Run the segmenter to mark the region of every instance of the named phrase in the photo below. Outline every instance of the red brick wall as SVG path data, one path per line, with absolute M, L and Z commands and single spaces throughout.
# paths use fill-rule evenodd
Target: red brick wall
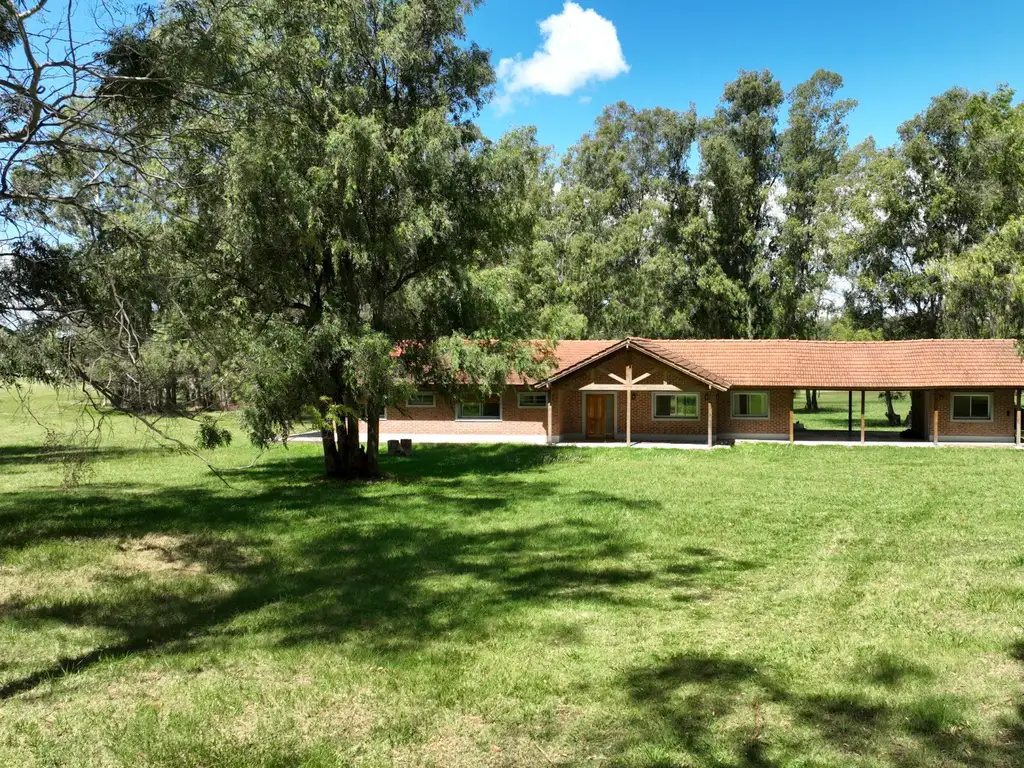
M 518 408 L 517 390 L 526 391 L 525 387 L 509 387 L 502 398 L 502 420 L 456 420 L 455 404 L 440 395 L 435 396 L 435 407 L 430 408 L 399 406 L 388 406 L 387 419 L 380 422 L 381 435 L 410 433 L 415 434 L 450 434 L 457 435 L 468 434 L 499 435 L 503 434 L 545 436 L 547 408 Z
M 554 411 L 554 432 L 556 436 L 579 435 L 583 433 L 582 420 L 582 393 L 575 389 L 570 389 L 563 380 L 556 383 L 552 389 L 552 400 Z
M 951 410 L 952 403 L 951 390 L 936 390 L 934 400 L 934 407 L 939 413 L 939 441 L 944 437 L 1012 438 L 1015 432 L 1014 397 L 1014 390 L 1008 389 L 996 390 L 968 390 L 973 392 L 992 394 L 992 421 L 953 421 Z M 928 429 L 930 435 L 933 422 L 933 414 L 928 413 Z
M 718 431 L 725 434 L 742 435 L 760 434 L 785 435 L 788 439 L 789 425 L 789 414 L 793 404 L 793 389 L 770 389 L 769 415 L 768 419 L 746 418 L 732 418 L 731 413 L 731 402 L 733 390 L 719 394 L 720 406 L 719 410 Z M 765 391 L 762 389 L 744 388 L 734 391 Z

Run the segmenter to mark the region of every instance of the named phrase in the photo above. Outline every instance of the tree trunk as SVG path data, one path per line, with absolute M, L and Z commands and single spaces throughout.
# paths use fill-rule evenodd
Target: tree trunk
M 322 408 L 321 415 L 325 421 L 320 433 L 324 449 L 325 472 L 328 477 L 345 480 L 355 479 L 363 473 L 363 457 L 360 450 L 358 438 L 358 422 L 349 416 L 339 423 L 328 419 L 328 409 Z M 337 385 L 333 397 L 334 403 L 350 405 L 352 399 L 345 392 L 343 386 Z
M 807 412 L 817 412 L 819 408 L 817 400 L 817 390 L 805 389 L 805 408 Z
M 341 477 L 342 473 L 341 458 L 339 454 L 333 430 L 329 428 L 321 430 L 321 436 L 324 454 L 324 462 L 325 474 L 330 477 Z
M 380 476 L 379 459 L 379 415 L 375 406 L 367 405 L 367 434 L 366 457 L 366 473 L 367 477 L 375 478 Z
M 884 393 L 887 411 L 887 419 L 889 426 L 896 426 L 900 424 L 900 418 L 894 410 L 893 403 L 892 394 L 890 390 L 886 390 Z

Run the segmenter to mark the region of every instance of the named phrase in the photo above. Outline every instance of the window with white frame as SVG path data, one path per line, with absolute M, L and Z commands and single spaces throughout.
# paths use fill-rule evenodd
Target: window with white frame
M 958 392 L 952 394 L 952 412 L 951 416 L 953 421 L 992 421 L 992 397 L 990 393 L 964 393 Z
M 502 415 L 501 410 L 501 401 L 496 399 L 480 402 L 459 402 L 457 408 L 456 414 L 458 419 L 463 420 L 501 420 Z
M 744 391 L 732 393 L 731 402 L 731 416 L 738 418 L 769 418 L 769 393 L 765 391 Z
M 522 392 L 518 392 L 517 398 L 518 407 L 523 408 L 539 408 L 546 407 L 548 400 L 548 392 L 541 392 L 526 391 Z
M 659 393 L 654 395 L 653 416 L 656 419 L 698 419 L 698 393 Z
M 407 403 L 408 407 L 418 407 L 431 408 L 436 406 L 436 397 L 434 393 L 429 391 L 419 391 L 409 396 Z

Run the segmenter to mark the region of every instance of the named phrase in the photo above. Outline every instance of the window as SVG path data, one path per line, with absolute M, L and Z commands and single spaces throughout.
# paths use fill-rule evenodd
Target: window
M 548 401 L 548 392 L 518 392 L 518 407 L 523 408 L 539 408 L 547 406 Z
M 769 418 L 769 392 L 733 392 L 732 397 L 732 416 L 740 418 Z
M 435 407 L 436 399 L 433 392 L 425 391 L 419 391 L 408 397 L 407 404 L 410 407 L 419 407 L 430 408 Z
M 694 393 L 686 393 L 684 394 L 654 394 L 654 419 L 698 419 L 698 395 Z
M 952 393 L 952 421 L 988 421 L 992 419 L 992 399 L 990 394 L 984 393 Z
M 501 404 L 500 400 L 492 400 L 494 401 L 476 402 L 459 402 L 457 410 L 457 418 L 467 420 L 501 420 Z

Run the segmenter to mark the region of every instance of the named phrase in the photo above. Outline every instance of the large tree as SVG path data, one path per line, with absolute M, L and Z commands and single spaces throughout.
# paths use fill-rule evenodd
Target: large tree
M 1022 181 L 1019 134 L 1010 128 L 1019 120 L 1019 109 L 1012 106 L 1012 91 L 1002 87 L 992 94 L 953 89 L 933 99 L 927 109 L 899 127 L 899 141 L 892 148 L 878 149 L 870 139 L 845 157 L 842 179 L 837 183 L 833 222 L 838 253 L 842 256 L 851 282 L 846 309 L 858 327 L 882 329 L 889 338 L 938 337 L 955 328 L 947 328 L 946 269 L 999 231 L 1015 216 L 1020 215 Z M 970 321 L 960 329 L 970 332 Z
M 508 370 L 538 371 L 544 359 L 535 346 L 519 341 L 531 335 L 528 314 L 516 303 L 495 269 L 519 243 L 533 239 L 543 156 L 529 129 L 489 142 L 471 120 L 490 92 L 494 75 L 486 53 L 464 39 L 464 17 L 474 4 L 456 0 L 349 0 L 233 3 L 220 0 L 180 0 L 168 4 L 151 24 L 129 32 L 121 47 L 141 51 L 176 74 L 172 98 L 158 105 L 162 121 L 175 127 L 155 142 L 147 161 L 169 172 L 128 165 L 118 183 L 107 186 L 102 220 L 66 205 L 46 214 L 66 233 L 68 275 L 60 295 L 69 305 L 60 322 L 32 323 L 38 344 L 55 343 L 66 368 L 128 411 L 142 406 L 103 375 L 114 367 L 129 380 L 157 381 L 183 350 L 194 358 L 212 356 L 245 405 L 244 422 L 258 444 L 287 434 L 295 421 L 312 407 L 321 426 L 326 472 L 343 477 L 377 474 L 378 414 L 423 383 L 465 398 L 488 396 L 502 388 Z M 201 58 L 229 88 L 210 88 L 210 78 L 189 78 L 194 59 Z M 367 449 L 359 448 L 358 416 L 369 422 Z M 61 169 L 68 179 L 88 174 L 87 162 Z
M 777 337 L 808 338 L 815 335 L 820 324 L 824 290 L 828 288 L 832 274 L 827 241 L 822 244 L 821 210 L 823 198 L 827 198 L 829 186 L 839 170 L 840 161 L 847 151 L 847 115 L 857 105 L 853 99 L 838 99 L 836 95 L 843 83 L 841 75 L 820 69 L 808 80 L 794 88 L 788 96 L 788 124 L 780 138 L 782 192 L 778 199 L 782 217 L 779 227 L 778 248 L 769 268 L 772 297 L 771 335 Z
M 784 100 L 782 87 L 769 71 L 742 72 L 736 80 L 726 85 L 721 101 L 713 116 L 703 121 L 701 143 L 701 191 L 707 202 L 707 218 L 701 286 L 707 294 L 702 305 L 703 325 L 714 335 L 755 337 L 767 335 L 771 325 L 769 268 L 774 246 L 772 208 L 781 174 L 781 162 L 779 150 L 778 111 Z
M 622 102 L 606 108 L 591 131 L 567 152 L 559 167 L 550 224 L 545 237 L 548 258 L 558 264 L 555 301 L 567 301 L 585 316 L 590 337 L 619 337 L 625 335 L 682 335 L 691 331 L 686 310 L 687 296 L 674 291 L 687 267 L 680 250 L 681 234 L 696 212 L 697 200 L 688 163 L 697 132 L 696 113 L 661 109 L 637 110 Z

